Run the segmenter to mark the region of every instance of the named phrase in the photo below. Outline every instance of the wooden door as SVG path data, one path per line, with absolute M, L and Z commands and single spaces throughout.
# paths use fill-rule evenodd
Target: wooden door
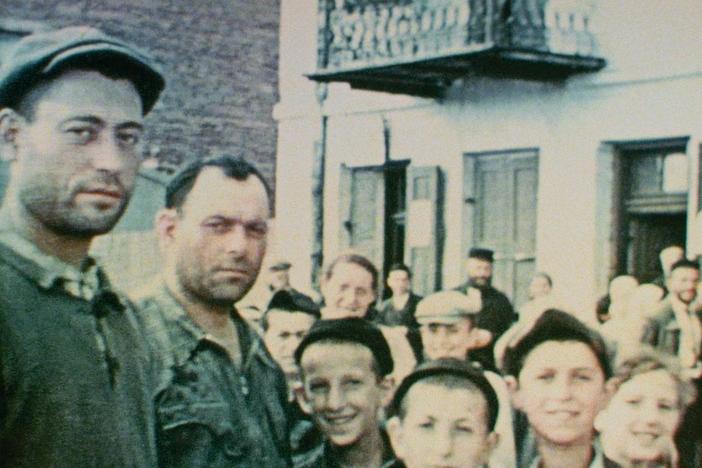
M 478 246 L 493 249 L 495 253 L 493 285 L 507 294 L 516 305 L 526 301 L 526 290 L 535 265 L 536 211 L 538 184 L 538 154 L 536 149 L 466 154 L 464 161 L 464 191 L 466 207 L 465 247 Z

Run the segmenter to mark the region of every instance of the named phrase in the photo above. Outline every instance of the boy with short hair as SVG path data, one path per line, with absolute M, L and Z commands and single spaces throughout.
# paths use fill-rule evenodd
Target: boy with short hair
M 603 457 L 595 443 L 594 418 L 604 406 L 607 398 L 605 382 L 611 375 L 611 368 L 605 344 L 601 336 L 571 315 L 560 310 L 550 309 L 543 313 L 531 328 L 520 334 L 506 351 L 504 366 L 505 379 L 510 387 L 514 407 L 525 414 L 535 438 L 538 454 L 535 459 L 525 444 L 520 444 L 522 466 L 550 468 L 554 467 L 593 468 L 603 466 Z
M 326 442 L 317 449 L 295 460 L 296 467 L 331 467 L 336 466 L 379 467 L 392 458 L 392 452 L 386 438 L 379 428 L 378 414 L 389 398 L 391 385 L 387 378 L 393 369 L 393 361 L 388 344 L 380 330 L 368 321 L 360 318 L 321 320 L 315 323 L 297 348 L 294 358 L 300 367 L 304 389 L 302 407 L 311 414 L 315 422 L 326 438 Z
M 390 467 L 419 468 L 429 466 L 449 466 L 459 468 L 470 468 L 486 466 L 491 452 L 498 442 L 498 434 L 494 432 L 499 406 L 496 393 L 480 369 L 466 362 L 453 359 L 442 359 L 423 363 L 402 381 L 396 392 L 391 406 L 394 416 L 388 421 L 387 428 L 398 459 Z

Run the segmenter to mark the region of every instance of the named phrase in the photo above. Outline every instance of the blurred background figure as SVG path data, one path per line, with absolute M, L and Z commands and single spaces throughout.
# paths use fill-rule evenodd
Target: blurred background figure
M 633 276 L 625 275 L 621 275 L 612 279 L 609 284 L 608 292 L 598 300 L 595 307 L 597 319 L 600 324 L 607 322 L 611 317 L 612 312 L 616 313 L 626 307 L 626 302 L 629 296 L 638 285 L 638 281 Z
M 653 284 L 659 287 L 663 290 L 663 295 L 664 297 L 668 294 L 667 283 L 670 276 L 672 266 L 677 262 L 685 258 L 685 253 L 682 247 L 675 245 L 671 245 L 661 250 L 659 257 L 661 268 L 661 275 L 651 282 Z
M 544 311 L 551 308 L 558 308 L 556 301 L 552 293 L 553 289 L 553 283 L 551 277 L 546 273 L 542 272 L 538 272 L 531 279 L 528 289 L 528 296 L 529 300 L 520 306 L 518 312 L 520 321 L 525 320 L 535 320 Z

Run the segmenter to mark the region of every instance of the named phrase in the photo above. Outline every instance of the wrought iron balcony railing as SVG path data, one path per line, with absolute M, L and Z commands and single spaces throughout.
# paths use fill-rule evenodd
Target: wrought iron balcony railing
M 424 96 L 438 96 L 449 83 L 459 77 L 474 74 L 542 79 L 562 79 L 574 73 L 600 70 L 605 64 L 605 60 L 596 56 L 595 36 L 589 28 L 595 0 L 318 0 L 318 56 L 317 71 L 307 76 L 321 82 L 340 81 L 349 82 L 353 87 Z

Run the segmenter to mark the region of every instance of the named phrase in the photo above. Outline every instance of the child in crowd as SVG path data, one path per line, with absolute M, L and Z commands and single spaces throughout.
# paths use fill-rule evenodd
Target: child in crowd
M 392 450 L 379 424 L 379 412 L 390 400 L 390 383 L 386 377 L 393 371 L 393 362 L 388 344 L 380 330 L 368 321 L 360 318 L 321 320 L 314 324 L 295 352 L 295 358 L 301 370 L 303 385 L 303 407 L 310 412 L 315 422 L 324 435 L 326 442 L 317 449 L 295 460 L 296 467 L 317 467 L 350 466 L 377 468 L 393 458 Z
M 299 369 L 295 361 L 294 353 L 299 344 L 320 315 L 319 309 L 313 301 L 308 297 L 295 291 L 285 290 L 279 290 L 273 294 L 266 311 L 261 320 L 263 332 L 263 339 L 269 352 L 284 372 L 288 389 L 288 406 L 290 425 L 290 444 L 293 455 L 304 453 L 319 445 L 321 436 L 308 415 L 303 412 L 296 400 L 295 393 L 301 389 Z
M 674 437 L 686 408 L 694 400 L 695 386 L 683 378 L 680 366 L 671 358 L 646 348 L 621 363 L 607 385 L 612 396 L 607 406 L 595 419 L 595 427 L 599 433 L 607 467 L 672 467 L 677 466 L 678 453 L 674 443 Z
M 470 363 L 470 351 L 488 345 L 491 340 L 491 332 L 475 327 L 476 314 L 481 311 L 481 299 L 478 291 L 470 287 L 468 295 L 455 291 L 442 291 L 429 295 L 418 304 L 415 316 L 420 325 L 420 331 L 426 358 L 431 360 L 451 358 Z M 513 430 L 513 421 L 510 405 L 509 392 L 503 379 L 495 372 L 485 371 L 485 376 L 492 386 L 503 410 L 499 412 L 496 429 L 499 439 L 490 459 L 490 467 L 514 467 L 516 457 Z
M 514 407 L 525 414 L 535 437 L 538 455 L 531 457 L 528 450 L 520 443 L 520 458 L 523 466 L 547 468 L 557 467 L 580 468 L 604 466 L 601 452 L 593 443 L 595 438 L 594 419 L 606 402 L 605 380 L 612 374 L 604 342 L 600 335 L 566 312 L 552 309 L 543 313 L 527 333 L 518 335 L 518 341 L 507 348 L 505 356 L 504 369 L 505 378 L 510 388 Z
M 498 436 L 494 431 L 498 413 L 498 400 L 493 388 L 481 371 L 464 360 L 444 359 L 424 362 L 402 381 L 395 394 L 391 408 L 393 416 L 386 425 L 398 460 L 388 466 L 413 468 L 436 467 L 472 468 L 486 466 L 491 452 L 498 442 Z

